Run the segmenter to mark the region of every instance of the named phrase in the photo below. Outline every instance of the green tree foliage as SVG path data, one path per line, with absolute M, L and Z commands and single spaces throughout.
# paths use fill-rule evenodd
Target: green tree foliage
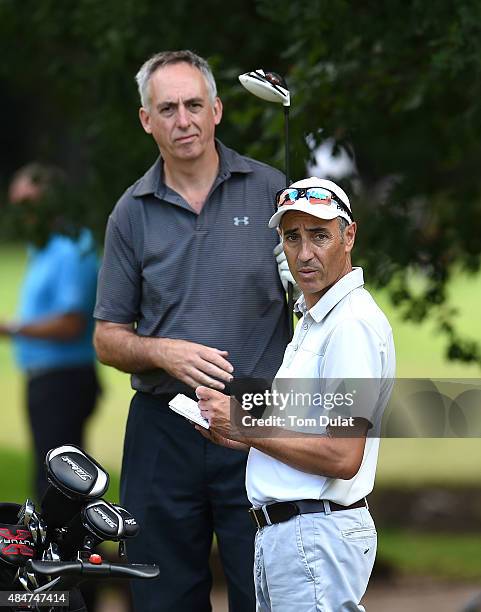
M 481 362 L 481 355 L 477 342 L 459 337 L 455 327 L 455 313 L 446 302 L 446 284 L 451 275 L 461 269 L 473 272 L 479 269 L 481 245 L 481 5 L 478 0 L 439 0 L 435 2 L 388 0 L 381 2 L 360 2 L 312 0 L 295 3 L 284 0 L 262 0 L 259 4 L 260 13 L 276 22 L 285 42 L 283 56 L 289 62 L 288 80 L 293 96 L 294 177 L 302 174 L 304 163 L 313 149 L 306 145 L 306 135 L 312 135 L 316 144 L 329 137 L 353 153 L 358 173 L 356 180 L 347 187 L 358 192 L 353 204 L 361 227 L 356 256 L 369 271 L 368 279 L 389 286 L 392 298 L 410 320 L 419 321 L 431 313 L 448 339 L 448 356 L 455 359 Z
M 267 104 L 249 95 L 237 82 L 237 74 L 262 66 L 285 75 L 292 93 L 291 128 L 291 178 L 303 178 L 316 146 L 329 137 L 352 153 L 358 173 L 346 179 L 360 228 L 355 260 L 366 267 L 369 280 L 389 287 L 393 301 L 414 321 L 432 315 L 447 338 L 450 358 L 481 361 L 476 339 L 465 340 L 456 333 L 455 314 L 446 302 L 446 283 L 456 270 L 477 271 L 480 263 L 481 193 L 481 3 L 477 0 L 392 0 L 357 2 L 345 0 L 233 0 L 224 4 L 217 0 L 164 2 L 151 0 L 22 0 L 0 0 L 0 85 L 5 92 L 0 105 L 5 122 L 3 138 L 16 153 L 5 158 L 0 169 L 4 183 L 15 162 L 23 163 L 33 157 L 62 164 L 74 178 L 75 187 L 66 204 L 102 233 L 107 214 L 122 191 L 145 171 L 156 155 L 155 145 L 142 131 L 137 118 L 138 101 L 133 76 L 142 62 L 155 51 L 171 48 L 190 48 L 212 60 L 226 112 L 219 133 L 225 143 L 283 169 L 283 115 L 279 106 Z
M 9 115 L 13 122 L 5 121 L 3 139 L 10 133 L 9 142 L 28 137 L 29 141 L 17 154 L 17 164 L 29 161 L 32 157 L 60 164 L 77 180 L 77 190 L 70 194 L 66 205 L 103 233 L 106 216 L 121 193 L 151 165 L 158 153 L 151 138 L 145 135 L 139 123 L 137 111 L 139 104 L 134 76 L 143 61 L 159 50 L 190 48 L 210 59 L 218 77 L 219 92 L 228 99 L 231 86 L 241 89 L 235 74 L 257 67 L 258 57 L 277 58 L 278 49 L 269 50 L 266 41 L 275 37 L 276 25 L 257 15 L 254 0 L 233 0 L 225 5 L 215 0 L 206 0 L 202 3 L 183 0 L 168 3 L 156 0 L 22 0 L 0 0 L 0 85 L 8 94 L 10 104 L 4 109 L 3 118 Z M 243 146 L 238 136 L 250 132 L 227 118 L 219 133 L 226 141 Z M 4 184 L 16 165 L 7 154 L 0 167 Z

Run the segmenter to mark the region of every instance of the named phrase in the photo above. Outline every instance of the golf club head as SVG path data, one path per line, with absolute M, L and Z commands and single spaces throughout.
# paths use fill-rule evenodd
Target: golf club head
M 41 502 L 42 514 L 49 530 L 63 526 L 75 516 L 86 502 L 100 498 L 107 490 L 109 483 L 109 475 L 97 462 L 78 447 L 71 445 L 65 445 L 48 451 L 46 458 L 46 465 L 47 477 L 51 485 L 47 490 Z
M 262 69 L 257 69 L 243 74 L 238 77 L 242 85 L 251 93 L 257 97 L 270 102 L 279 103 L 286 107 L 290 107 L 290 93 L 284 79 L 279 75 L 273 72 L 267 71 L 267 72 Z
M 102 540 L 106 540 L 117 541 L 123 538 L 125 534 L 124 520 L 119 510 L 109 503 L 104 500 L 97 500 L 88 504 L 81 510 L 81 517 L 83 526 L 93 534 Z
M 138 533 L 140 529 L 139 525 L 135 519 L 126 509 L 122 507 L 117 504 L 112 504 L 113 506 L 119 513 L 122 516 L 124 524 L 124 536 L 122 537 L 128 538 L 135 537 Z
M 124 521 L 120 512 L 109 503 L 104 500 L 95 500 L 84 505 L 80 511 L 66 526 L 62 531 L 62 536 L 58 543 L 62 559 L 75 559 L 80 551 L 91 551 L 99 544 L 105 540 L 118 541 L 125 537 Z
M 31 499 L 27 498 L 25 502 L 22 506 L 18 514 L 18 523 L 28 526 L 32 518 L 35 513 L 35 505 Z
M 95 499 L 101 497 L 108 488 L 109 480 L 109 475 L 95 460 L 78 447 L 71 445 L 65 445 L 48 451 L 46 458 L 46 468 L 48 481 L 69 499 Z

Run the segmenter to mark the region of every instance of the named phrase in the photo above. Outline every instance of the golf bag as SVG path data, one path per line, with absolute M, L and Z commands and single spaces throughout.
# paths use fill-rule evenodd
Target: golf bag
M 27 499 L 23 506 L 15 503 L 0 503 L 0 596 L 8 595 L 8 602 L 0 601 L 0 606 L 13 612 L 40 610 L 44 612 L 88 612 L 78 588 L 80 582 L 91 579 L 120 578 L 152 579 L 159 575 L 158 567 L 154 565 L 129 564 L 126 559 L 125 540 L 136 535 L 140 527 L 126 509 L 101 499 L 108 487 L 109 475 L 94 459 L 73 445 L 65 445 L 49 451 L 46 458 L 46 468 L 49 487 L 41 503 L 41 512 L 37 512 L 32 501 Z M 120 563 L 107 563 L 96 550 L 98 545 L 107 540 L 118 542 Z M 62 597 L 59 604 L 55 598 Z

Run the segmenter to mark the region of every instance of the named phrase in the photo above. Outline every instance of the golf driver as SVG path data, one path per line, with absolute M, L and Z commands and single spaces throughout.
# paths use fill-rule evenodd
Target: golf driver
M 251 93 L 259 98 L 269 102 L 278 103 L 283 105 L 284 113 L 285 137 L 285 165 L 286 187 L 289 186 L 290 181 L 289 176 L 290 172 L 289 161 L 289 120 L 290 94 L 285 81 L 281 76 L 274 72 L 260 69 L 242 74 L 238 78 L 242 85 Z M 292 317 L 293 309 L 293 288 L 290 282 L 288 288 L 289 331 L 291 339 L 293 335 L 293 321 Z

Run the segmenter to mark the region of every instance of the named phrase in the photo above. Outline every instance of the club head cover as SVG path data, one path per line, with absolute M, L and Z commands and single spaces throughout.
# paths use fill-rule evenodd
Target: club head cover
M 17 524 L 18 516 L 21 506 L 15 503 L 0 503 L 0 589 L 10 589 L 14 583 L 16 574 L 19 567 L 23 567 L 29 559 L 35 558 L 36 554 L 35 546 L 29 530 L 23 524 Z
M 50 529 L 63 526 L 73 518 L 87 502 L 100 498 L 107 490 L 109 483 L 109 475 L 102 466 L 80 448 L 73 445 L 63 445 L 48 452 L 45 461 L 48 480 L 50 484 L 41 503 L 43 517 Z
M 121 506 L 117 504 L 112 504 L 122 517 L 124 524 L 124 538 L 130 538 L 135 537 L 138 533 L 140 529 L 140 525 L 138 524 L 136 520 L 126 509 Z

